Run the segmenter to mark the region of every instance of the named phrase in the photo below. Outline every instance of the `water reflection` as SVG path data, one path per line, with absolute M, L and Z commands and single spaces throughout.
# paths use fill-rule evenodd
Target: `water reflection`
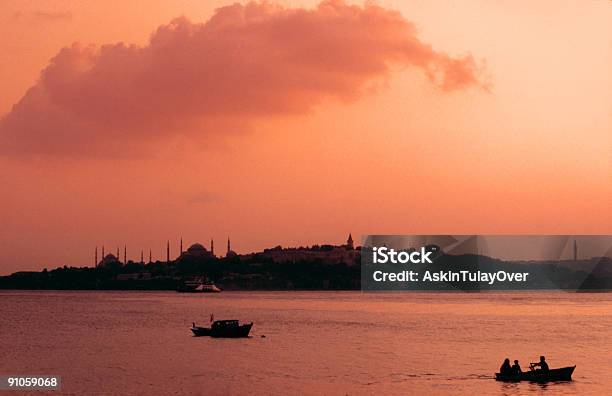
M 528 394 L 564 395 L 568 394 L 595 395 L 609 394 L 612 348 L 612 294 L 512 293 L 517 298 L 509 302 L 507 294 L 390 294 L 378 295 L 344 292 L 260 292 L 225 293 L 206 297 L 174 293 L 108 292 L 0 292 L 0 349 L 4 354 L 0 362 L 0 373 L 22 373 L 51 372 L 63 376 L 62 391 L 69 394 L 91 394 L 93 389 L 104 395 L 161 394 L 387 394 L 519 395 Z M 503 357 L 510 356 L 524 360 L 544 353 L 554 367 L 577 365 L 574 382 L 540 384 L 532 383 L 506 383 L 495 381 L 494 376 Z M 240 340 L 222 340 L 192 337 L 189 329 L 193 321 L 207 321 L 211 311 L 216 317 L 254 321 L 253 334 L 267 336 Z M 31 325 L 33 319 L 46 329 Z
M 513 396 L 520 395 L 527 393 L 537 393 L 549 395 L 562 395 L 577 394 L 578 390 L 576 381 L 552 381 L 545 383 L 521 382 L 508 382 L 500 383 L 501 395 Z

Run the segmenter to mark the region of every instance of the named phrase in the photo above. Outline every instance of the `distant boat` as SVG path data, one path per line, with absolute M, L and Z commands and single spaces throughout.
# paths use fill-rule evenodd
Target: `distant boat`
M 544 382 L 555 381 L 570 381 L 572 380 L 571 376 L 576 366 L 570 366 L 572 367 L 567 367 L 555 369 L 551 369 L 547 371 L 535 370 L 523 372 L 519 374 L 505 375 L 498 373 L 495 374 L 496 380 L 501 381 L 506 381 L 510 382 L 519 381 Z
M 193 291 L 193 292 L 206 293 L 217 293 L 223 291 L 214 284 L 206 284 L 202 283 L 197 286 L 196 287 Z
M 177 289 L 178 292 L 199 293 L 217 293 L 223 291 L 213 283 L 205 283 L 202 281 L 185 281 L 182 286 Z
M 248 337 L 251 328 L 254 323 L 243 324 L 241 325 L 238 320 L 222 320 L 218 321 L 214 321 L 210 328 L 196 326 L 194 322 L 191 330 L 195 336 L 209 336 L 217 338 L 237 338 Z

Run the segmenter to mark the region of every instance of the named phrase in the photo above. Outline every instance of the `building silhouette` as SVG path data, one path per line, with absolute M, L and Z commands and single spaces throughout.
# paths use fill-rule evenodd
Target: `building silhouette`
M 280 246 L 263 250 L 261 252 L 239 255 L 232 250 L 231 239 L 227 237 L 227 248 L 225 257 L 229 258 L 236 257 L 247 260 L 257 254 L 270 259 L 274 262 L 291 262 L 313 260 L 319 260 L 324 263 L 333 264 L 345 263 L 352 266 L 359 256 L 359 248 L 355 248 L 352 236 L 350 232 L 344 245 L 315 245 L 307 247 L 300 247 L 284 248 Z M 194 243 L 183 251 L 183 240 L 181 236 L 179 243 L 181 253 L 173 260 L 171 259 L 170 240 L 166 241 L 166 265 L 186 258 L 214 258 L 214 239 L 210 238 L 210 250 L 207 250 L 201 243 Z M 119 259 L 119 246 L 115 254 L 105 254 L 105 245 L 102 245 L 102 259 L 98 260 L 98 249 L 96 245 L 94 253 L 95 266 L 122 265 L 127 264 L 127 245 L 124 243 L 123 256 L 123 264 Z M 144 266 L 144 250 L 141 250 L 140 263 Z M 149 249 L 149 264 L 153 263 L 152 249 Z M 574 241 L 574 258 L 577 258 L 577 245 Z
M 573 251 L 574 257 L 574 261 L 577 261 L 578 259 L 578 249 L 577 242 L 578 241 L 574 240 L 574 246 Z

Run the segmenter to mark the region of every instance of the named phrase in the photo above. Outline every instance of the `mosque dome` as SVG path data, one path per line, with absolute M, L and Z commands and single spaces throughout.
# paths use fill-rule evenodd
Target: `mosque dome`
M 105 266 L 113 264 L 120 264 L 120 262 L 118 258 L 114 255 L 109 253 L 103 257 L 101 262 L 98 265 Z
M 185 253 L 186 255 L 191 256 L 199 257 L 208 256 L 210 255 L 209 251 L 201 244 L 197 243 L 195 243 L 189 247 Z
M 190 253 L 205 252 L 207 251 L 205 247 L 202 245 L 198 243 L 194 243 L 194 244 L 190 246 L 187 250 Z

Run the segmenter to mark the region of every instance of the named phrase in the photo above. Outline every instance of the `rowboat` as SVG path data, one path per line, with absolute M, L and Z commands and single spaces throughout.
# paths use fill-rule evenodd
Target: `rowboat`
M 507 381 L 511 382 L 518 381 L 544 382 L 555 381 L 570 381 L 572 380 L 571 376 L 576 366 L 559 368 L 547 370 L 548 371 L 538 370 L 527 371 L 518 374 L 506 375 L 499 373 L 495 373 L 495 379 L 499 381 Z

